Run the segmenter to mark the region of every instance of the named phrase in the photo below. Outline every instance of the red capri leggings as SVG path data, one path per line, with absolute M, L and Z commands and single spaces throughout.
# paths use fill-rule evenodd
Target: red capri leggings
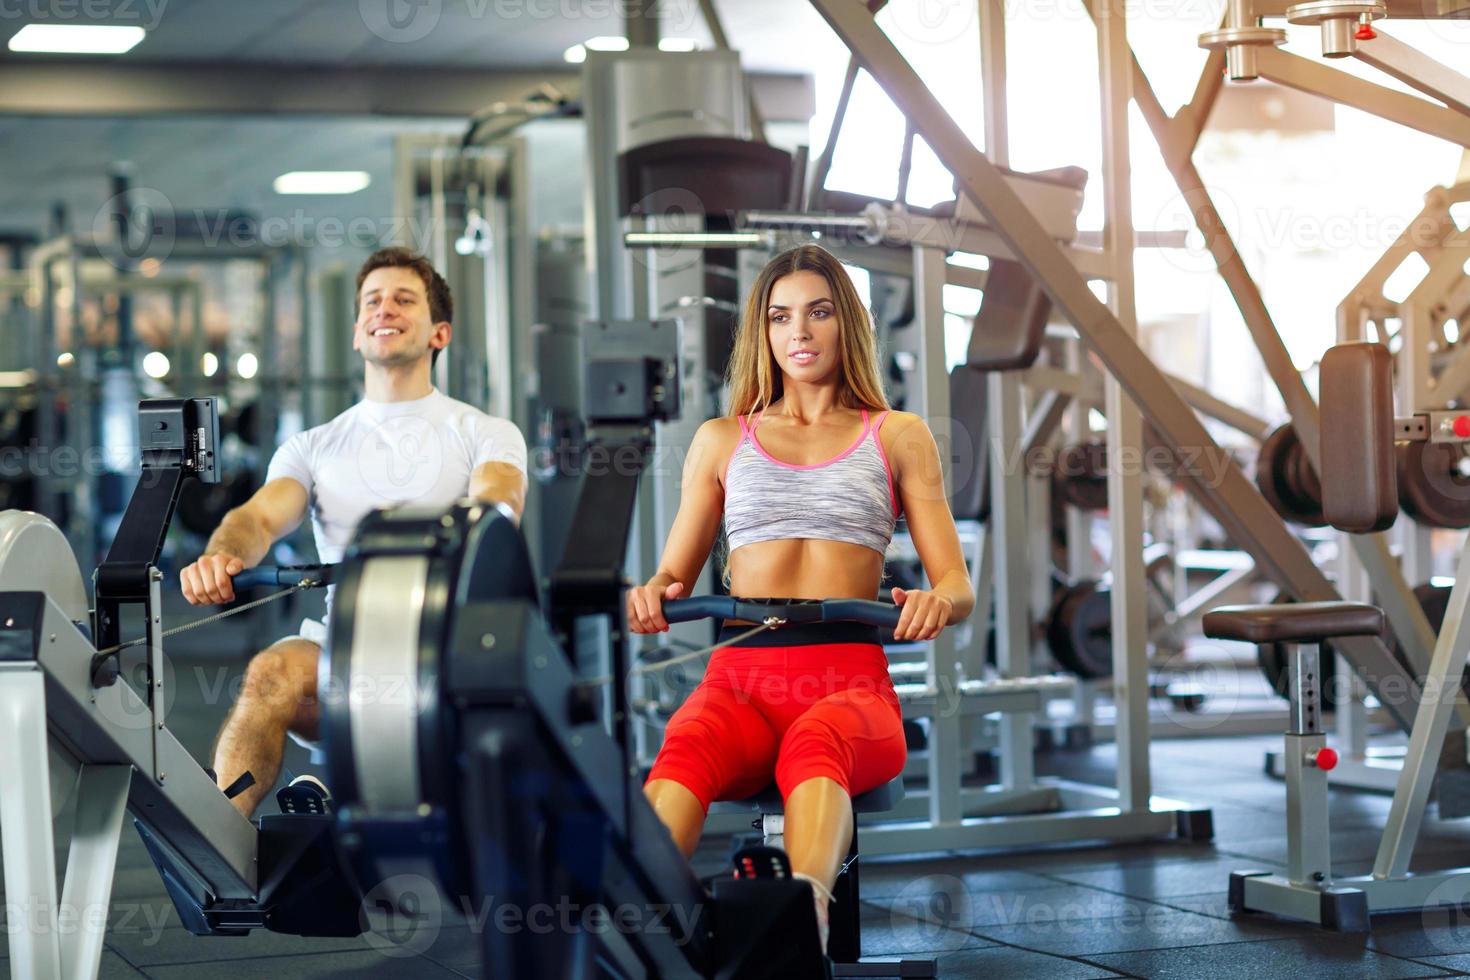
M 815 626 L 791 627 L 751 637 L 752 644 L 719 649 L 712 657 L 702 682 L 673 716 L 648 780 L 670 779 L 688 788 L 708 811 L 711 801 L 752 797 L 775 780 L 784 799 L 798 784 L 815 777 L 829 777 L 853 796 L 883 784 L 900 773 L 907 757 L 899 704 L 888 673 L 887 658 L 873 630 L 850 623 Z

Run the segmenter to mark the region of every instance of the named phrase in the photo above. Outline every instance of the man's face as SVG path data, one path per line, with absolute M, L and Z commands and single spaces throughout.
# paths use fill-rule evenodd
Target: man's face
M 414 270 L 400 267 L 385 267 L 373 270 L 365 279 L 358 299 L 358 316 L 354 331 L 353 349 L 361 351 L 366 361 L 384 367 L 401 367 L 429 357 L 433 349 L 441 349 L 448 344 L 450 329 L 447 323 L 434 324 L 432 320 L 426 285 Z

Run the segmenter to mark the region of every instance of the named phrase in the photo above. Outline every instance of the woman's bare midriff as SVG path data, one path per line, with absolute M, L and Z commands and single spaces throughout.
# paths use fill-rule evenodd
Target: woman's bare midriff
M 803 539 L 788 539 L 747 544 L 730 556 L 730 593 L 737 597 L 808 599 L 875 599 L 881 580 L 885 556 L 869 548 L 845 542 Z

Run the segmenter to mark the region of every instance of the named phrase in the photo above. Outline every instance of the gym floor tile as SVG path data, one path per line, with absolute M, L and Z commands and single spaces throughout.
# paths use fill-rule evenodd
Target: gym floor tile
M 989 948 L 942 954 L 937 959 L 938 973 L 941 978 L 1003 978 L 1007 980 L 1105 980 L 1119 975 L 1089 963 L 1007 946 L 994 946 Z
M 1170 907 L 1222 919 L 1229 919 L 1233 917 L 1228 906 L 1228 894 L 1224 889 L 1214 892 L 1203 893 L 1198 895 L 1172 896 L 1162 901 Z
M 443 929 L 433 942 L 422 949 L 422 956 L 446 968 L 474 976 L 478 975 L 480 960 L 480 932 L 465 925 Z
M 137 931 L 155 931 L 162 928 L 180 925 L 176 911 L 171 900 L 165 897 L 133 899 L 114 896 L 109 905 L 107 926 L 109 937 L 114 929 Z M 3 955 L 4 941 L 4 926 L 7 921 L 5 911 L 0 908 L 0 955 Z
M 364 937 L 340 938 L 309 938 L 257 930 L 244 937 L 196 936 L 181 927 L 154 929 L 143 927 L 109 931 L 106 944 L 136 966 L 147 968 L 166 965 L 209 962 L 249 958 L 277 957 L 340 951 L 362 951 L 374 949 Z
M 147 976 L 113 951 L 104 949 L 99 965 L 98 980 L 142 980 Z M 0 949 L 0 974 L 10 977 L 10 965 L 8 961 L 8 950 Z
M 931 876 L 917 879 L 900 895 L 870 898 L 864 890 L 864 901 L 916 919 L 935 922 L 947 928 L 972 930 L 984 926 L 1020 925 L 1032 920 L 1100 919 L 1140 913 L 1155 903 L 1086 887 L 1048 881 L 1049 887 L 1016 890 L 972 887 L 967 881 L 946 877 Z
M 160 875 L 154 866 L 150 864 L 145 867 L 117 868 L 115 874 L 112 895 L 114 901 L 124 901 L 147 900 L 170 903 Z
M 975 873 L 1002 871 L 1023 871 L 1039 875 L 1052 875 L 1059 871 L 1098 870 L 1136 865 L 1184 861 L 1211 860 L 1216 856 L 1210 843 L 1193 843 L 1175 840 L 1154 841 L 1110 843 L 1092 843 L 1082 846 L 1057 846 L 1020 852 L 960 855 L 954 858 L 948 873 L 966 876 Z
M 1373 931 L 1367 942 L 1369 948 L 1396 956 L 1416 958 L 1456 954 L 1470 954 L 1470 913 L 1462 909 L 1437 908 L 1420 912 L 1374 916 Z
M 458 980 L 466 974 L 447 969 L 422 957 L 389 957 L 377 951 L 361 951 L 250 959 L 233 959 L 219 965 L 221 975 L 233 980 L 357 980 Z M 147 968 L 147 976 L 153 980 L 198 980 L 202 972 L 199 964 Z
M 140 868 L 147 868 L 151 869 L 155 867 L 151 857 L 140 841 L 134 846 L 127 846 L 127 833 L 125 829 L 124 844 L 119 850 L 116 866 L 121 869 Z M 64 857 L 58 859 L 58 868 L 64 867 Z
M 1240 942 L 1222 946 L 1202 946 L 1092 955 L 1085 957 L 1088 961 L 1135 976 L 1159 980 L 1258 980 L 1263 977 L 1290 977 L 1294 980 L 1338 980 L 1349 977 L 1359 980 L 1406 980 L 1410 978 L 1454 976 L 1454 971 L 1394 957 L 1363 948 L 1361 943 L 1345 942 L 1339 937 L 1312 937 L 1259 942 Z
M 1184 800 L 1200 805 L 1210 805 L 1220 802 L 1229 802 L 1237 806 L 1251 806 L 1285 810 L 1285 786 L 1279 781 L 1270 779 L 1259 771 L 1252 775 L 1227 773 L 1218 774 L 1206 784 L 1200 780 L 1200 770 L 1193 773 L 1192 782 L 1181 780 L 1177 782 L 1157 784 L 1153 787 L 1154 793 L 1171 798 Z
M 1214 843 L 1219 846 L 1221 842 L 1236 839 L 1253 839 L 1278 828 L 1281 819 L 1279 808 L 1260 808 L 1224 803 L 1211 803 Z
M 889 909 L 873 907 L 865 903 L 860 914 L 862 922 L 862 954 L 866 957 L 890 957 L 908 954 L 934 953 L 981 948 L 996 944 L 992 941 L 958 929 L 946 928 L 940 921 L 914 918 Z
M 1300 927 L 1271 922 L 1229 921 L 1153 905 L 1143 905 L 1122 915 L 1104 918 L 1036 917 L 1018 925 L 978 928 L 977 934 L 999 943 L 1067 956 L 1089 956 L 1100 953 L 1212 945 L 1282 937 L 1299 931 Z
M 960 865 L 951 863 L 946 871 L 927 864 L 911 869 L 905 865 L 883 866 L 884 874 L 873 881 L 875 866 L 864 868 L 860 881 L 861 898 L 865 901 L 892 907 L 905 903 L 934 900 L 940 895 L 972 897 L 983 894 L 1005 894 L 1055 888 L 1058 883 L 1041 875 L 1018 871 L 963 871 Z
M 1371 861 L 1375 858 L 1381 839 L 1381 829 L 1365 829 L 1334 830 L 1329 837 L 1334 866 L 1344 862 L 1357 861 Z M 1216 842 L 1217 849 L 1232 856 L 1237 855 L 1250 862 L 1265 863 L 1284 866 L 1287 859 L 1285 835 L 1277 834 L 1249 840 L 1233 840 L 1227 843 Z
M 123 934 L 150 935 L 169 928 L 181 928 L 181 923 L 172 901 L 167 898 L 145 899 L 125 899 L 113 898 L 109 908 L 107 937 L 110 942 L 114 935 Z
M 1271 867 L 1271 862 L 1246 860 L 1235 856 L 1212 854 L 1207 858 L 1196 860 L 1177 860 L 1154 863 L 1131 863 L 1115 868 L 1073 871 L 1059 870 L 1050 873 L 1057 879 L 1138 898 L 1165 899 L 1175 896 L 1194 895 L 1228 887 L 1230 872 L 1249 866 L 1262 869 Z
M 123 958 L 114 952 L 104 950 L 99 967 L 98 980 L 141 980 L 147 976 L 131 965 Z
M 1413 957 L 1413 961 L 1422 963 L 1433 968 L 1445 970 L 1446 972 L 1457 971 L 1461 974 L 1470 974 L 1470 954 L 1457 954 L 1445 956 L 1425 956 Z

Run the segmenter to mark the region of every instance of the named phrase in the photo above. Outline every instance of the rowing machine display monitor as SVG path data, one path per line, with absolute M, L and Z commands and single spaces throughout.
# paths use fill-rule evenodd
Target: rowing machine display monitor
M 219 439 L 219 421 L 216 401 L 212 398 L 191 399 L 159 399 L 142 401 L 139 406 L 139 442 L 145 468 L 172 465 L 180 466 L 204 483 L 211 484 L 219 481 L 217 450 Z
M 584 402 L 588 421 L 592 424 L 633 424 L 678 419 L 681 407 L 681 377 L 679 360 L 680 326 L 678 320 L 646 320 L 642 321 L 601 321 L 588 324 L 584 333 Z
M 677 420 L 681 406 L 680 323 L 676 320 L 653 321 L 601 321 L 588 324 L 584 332 L 584 409 L 588 423 L 587 471 L 569 529 L 566 550 L 550 581 L 549 604 L 555 636 L 574 664 L 595 661 L 606 649 L 611 677 L 626 677 L 627 635 L 622 611 L 628 547 L 638 489 L 654 445 L 654 422 Z M 630 728 L 626 684 L 611 684 L 610 724 L 622 751 L 624 771 L 630 765 Z
M 1392 386 L 1392 357 L 1385 345 L 1374 343 L 1350 343 L 1329 348 L 1320 363 L 1322 472 L 1331 476 L 1321 481 L 1324 518 L 1334 527 L 1352 534 L 1383 531 L 1394 523 L 1399 510 L 1394 444 L 1395 426 Z

